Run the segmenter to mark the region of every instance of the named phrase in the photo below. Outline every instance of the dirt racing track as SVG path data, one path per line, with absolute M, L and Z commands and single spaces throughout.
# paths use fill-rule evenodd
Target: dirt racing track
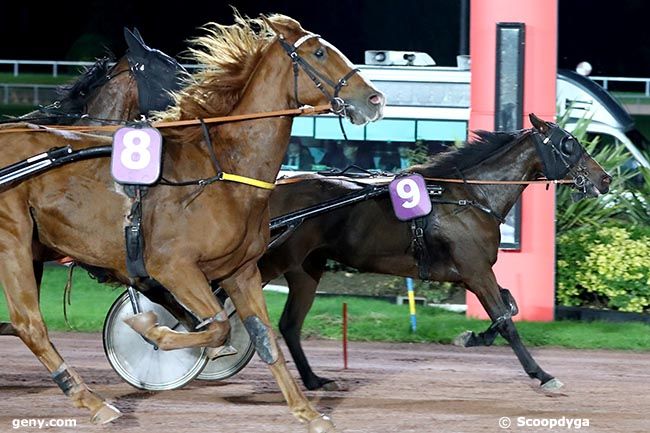
M 339 379 L 340 391 L 308 392 L 309 399 L 321 410 L 332 416 L 339 432 L 395 432 L 549 432 L 572 431 L 601 432 L 650 432 L 650 353 L 551 349 L 533 349 L 534 356 L 545 369 L 565 383 L 562 393 L 551 396 L 540 393 L 525 375 L 509 347 L 464 349 L 450 346 L 415 344 L 351 343 L 349 370 L 342 370 L 340 342 L 314 340 L 305 342 L 306 351 L 316 372 Z M 0 431 L 148 432 L 305 433 L 308 429 L 291 416 L 270 372 L 256 357 L 239 375 L 222 382 L 194 381 L 181 390 L 152 393 L 135 389 L 120 380 L 105 360 L 99 334 L 57 333 L 51 338 L 69 364 L 75 366 L 87 383 L 119 408 L 125 415 L 107 427 L 89 424 L 87 412 L 74 408 L 50 379 L 46 371 L 18 339 L 4 336 L 0 348 L 0 396 Z M 78 426 L 72 428 L 12 429 L 12 420 L 29 419 L 75 418 Z M 526 417 L 528 423 L 542 423 L 541 419 L 580 419 L 580 428 L 517 425 L 519 417 Z M 505 430 L 498 426 L 501 417 L 509 417 L 512 425 Z

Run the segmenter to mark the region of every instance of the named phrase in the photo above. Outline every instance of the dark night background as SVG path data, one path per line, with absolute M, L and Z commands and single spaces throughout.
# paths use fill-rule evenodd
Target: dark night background
M 125 48 L 122 36 L 122 26 L 137 26 L 149 45 L 176 56 L 184 49 L 186 39 L 197 34 L 196 28 L 209 20 L 228 24 L 232 22 L 229 2 L 145 2 L 118 0 L 61 1 L 38 5 L 25 2 L 2 0 L 0 10 L 0 58 L 78 60 L 80 55 L 100 55 L 96 47 L 107 45 L 116 55 L 121 55 Z M 242 13 L 254 16 L 262 12 L 280 12 L 296 18 L 306 29 L 321 34 L 345 53 L 356 63 L 362 63 L 365 49 L 391 49 L 424 51 L 432 55 L 439 65 L 455 65 L 455 57 L 459 50 L 459 22 L 460 0 L 417 1 L 413 0 L 325 0 L 317 1 L 275 0 L 230 0 Z M 593 75 L 633 76 L 650 77 L 650 2 L 646 0 L 559 0 L 559 67 L 573 69 L 579 61 L 588 60 L 593 66 Z

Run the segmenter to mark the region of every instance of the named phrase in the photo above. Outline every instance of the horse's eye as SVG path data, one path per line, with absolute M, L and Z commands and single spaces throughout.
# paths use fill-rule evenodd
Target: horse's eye
M 323 48 L 319 48 L 314 52 L 314 56 L 316 56 L 318 58 L 322 58 L 325 54 Z
M 572 155 L 574 153 L 576 141 L 572 138 L 570 138 L 565 140 L 561 141 L 560 150 L 561 152 L 568 156 Z

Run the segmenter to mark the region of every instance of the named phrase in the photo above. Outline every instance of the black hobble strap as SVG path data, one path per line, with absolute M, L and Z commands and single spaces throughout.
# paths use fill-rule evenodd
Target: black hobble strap
M 128 219 L 130 224 L 125 227 L 126 261 L 126 266 L 128 274 L 133 278 L 142 277 L 149 277 L 145 267 L 144 256 L 144 239 L 142 231 L 142 199 L 147 191 L 147 187 L 139 185 L 124 185 L 124 191 L 133 201 Z
M 422 217 L 411 220 L 410 227 L 412 238 L 412 250 L 418 266 L 418 276 L 421 280 L 425 280 L 429 278 L 429 273 L 431 262 L 430 254 L 428 248 L 425 237 L 425 232 L 427 225 L 427 217 Z

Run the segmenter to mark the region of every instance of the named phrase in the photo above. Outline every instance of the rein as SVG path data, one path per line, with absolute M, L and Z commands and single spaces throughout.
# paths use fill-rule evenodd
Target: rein
M 332 107 L 330 103 L 316 106 L 304 106 L 299 108 L 235 115 L 186 120 L 153 122 L 151 126 L 158 128 L 193 126 L 201 125 L 202 122 L 207 124 L 235 122 L 248 120 L 295 115 L 306 115 L 322 113 L 331 111 Z M 25 132 L 47 132 L 53 130 L 60 130 L 78 132 L 100 132 L 105 131 L 112 132 L 120 128 L 120 125 L 110 125 L 88 126 L 84 125 L 60 126 L 55 125 L 49 126 L 34 125 L 38 128 L 29 128 L 25 127 L 17 128 L 8 128 L 0 129 L 0 134 L 4 133 Z M 20 123 L 21 119 L 15 119 Z
M 469 179 L 466 180 L 453 178 L 446 178 L 424 177 L 425 180 L 447 183 L 461 183 L 473 184 L 496 185 L 518 185 L 541 184 L 570 184 L 575 182 L 570 179 L 560 179 L 556 180 L 548 179 L 541 179 L 525 181 L 493 180 Z

